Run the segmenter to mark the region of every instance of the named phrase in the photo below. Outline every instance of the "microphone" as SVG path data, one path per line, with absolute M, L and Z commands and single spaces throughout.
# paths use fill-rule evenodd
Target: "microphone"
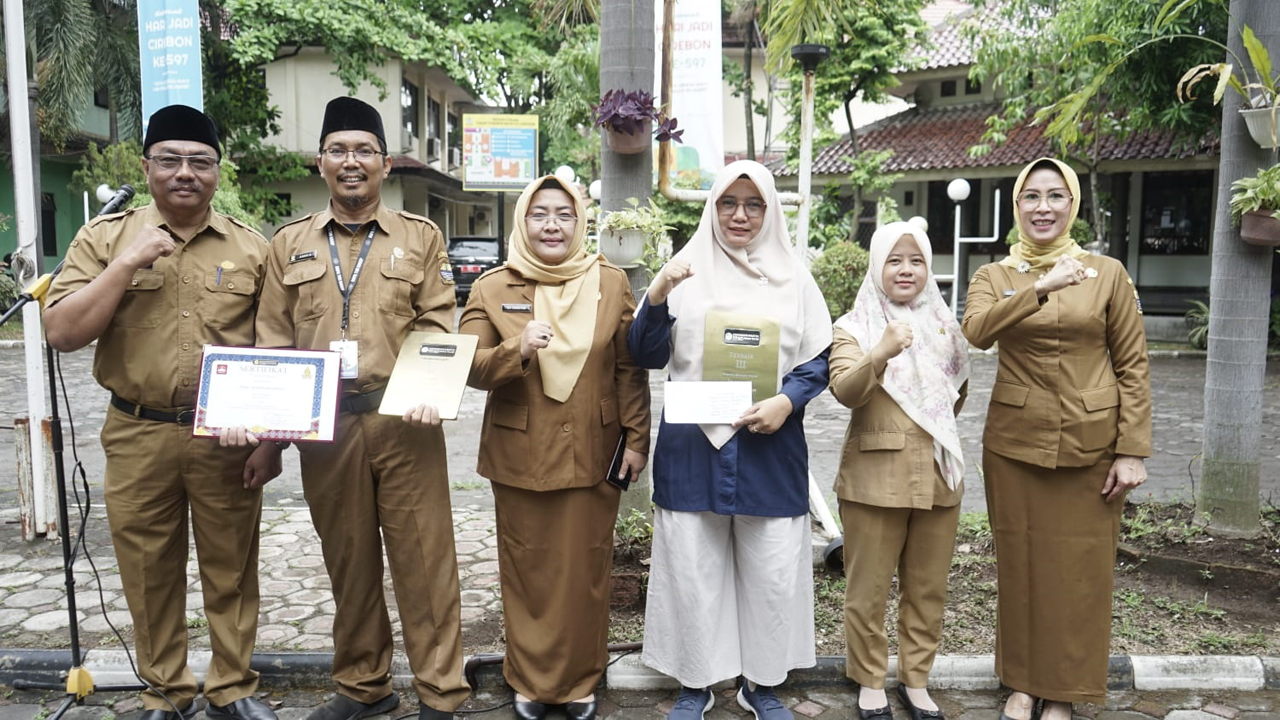
M 117 212 L 125 206 L 135 195 L 135 190 L 130 184 L 122 184 L 121 186 L 106 204 L 102 208 L 97 215 L 105 215 Z

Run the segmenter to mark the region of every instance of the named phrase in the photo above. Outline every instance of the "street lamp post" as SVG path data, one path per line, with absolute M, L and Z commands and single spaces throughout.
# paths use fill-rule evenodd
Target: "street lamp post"
M 958 299 L 967 284 L 967 256 L 962 266 L 961 245 L 966 244 L 994 242 L 997 238 L 1000 200 L 1000 191 L 998 187 L 994 192 L 992 220 L 993 233 L 992 237 L 962 237 L 961 232 L 961 204 L 971 196 L 971 184 L 963 178 L 956 178 L 949 183 L 946 189 L 947 194 L 954 204 L 953 259 L 953 268 L 951 274 L 935 274 L 935 279 L 941 282 L 951 281 L 950 306 L 953 314 L 958 314 Z

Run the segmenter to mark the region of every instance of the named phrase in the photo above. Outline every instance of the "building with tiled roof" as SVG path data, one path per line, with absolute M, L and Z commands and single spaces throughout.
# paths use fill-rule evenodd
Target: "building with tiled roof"
M 1013 223 L 1011 196 L 1014 178 L 1026 163 L 1052 153 L 1050 142 L 1042 136 L 1040 126 L 1028 124 L 1010 131 L 1005 142 L 976 157 L 969 150 L 982 142 L 987 118 L 1000 112 L 996 94 L 967 78 L 974 54 L 964 26 L 993 21 L 959 0 L 942 0 L 930 6 L 931 18 L 946 16 L 931 29 L 929 54 L 917 68 L 897 74 L 902 85 L 894 91 L 912 106 L 856 130 L 858 151 L 893 150 L 885 170 L 903 175 L 889 193 L 903 217 L 923 216 L 929 223 L 937 274 L 950 274 L 955 266 L 953 247 L 955 204 L 945 195 L 948 182 L 961 177 L 971 185 L 971 197 L 960 205 L 963 237 L 1000 237 L 1000 241 L 969 246 L 962 253 L 962 277 L 968 277 L 978 266 L 1008 254 L 1003 239 Z M 1218 147 L 1216 137 L 1191 145 L 1178 142 L 1170 132 L 1135 133 L 1122 140 L 1106 138 L 1101 149 L 1098 182 L 1106 219 L 1107 247 L 1102 250 L 1124 262 L 1142 292 L 1147 313 L 1182 314 L 1188 307 L 1186 299 L 1207 299 Z M 831 184 L 847 186 L 853 145 L 847 136 L 828 147 L 815 149 L 813 183 L 816 192 Z M 875 226 L 875 198 L 865 198 L 857 231 L 860 241 L 867 242 Z M 1086 172 L 1078 165 L 1084 197 L 1080 217 L 1088 221 L 1093 201 Z M 780 163 L 774 165 L 780 187 L 790 188 L 796 185 L 795 170 Z M 999 210 L 992 209 L 997 189 L 1001 197 Z

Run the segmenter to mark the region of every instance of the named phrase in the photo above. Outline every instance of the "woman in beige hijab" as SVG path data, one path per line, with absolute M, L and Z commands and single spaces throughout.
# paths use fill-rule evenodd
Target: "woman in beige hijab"
M 606 480 L 616 453 L 621 463 L 612 473 L 621 485 L 642 471 L 647 461 L 650 423 L 648 374 L 633 363 L 625 342 L 636 305 L 625 272 L 584 249 L 585 207 L 577 192 L 565 189 L 552 175 L 527 186 L 516 205 L 517 223 L 510 237 L 510 261 L 476 279 L 458 331 L 480 337 L 468 384 L 487 392 L 477 472 L 491 481 L 495 500 L 499 562 L 507 646 L 503 674 L 515 692 L 515 711 L 519 720 L 542 720 L 549 705 L 563 705 L 569 720 L 592 720 L 597 708 L 594 692 L 607 662 L 608 594 L 615 524 L 621 490 Z
M 1080 187 L 1075 171 L 1060 161 L 1043 157 L 1025 167 L 1014 185 L 1015 215 L 1020 240 L 1005 260 L 980 267 L 969 286 L 962 328 L 972 345 L 985 349 L 999 342 L 999 363 L 983 436 L 983 474 L 996 551 L 998 579 L 997 675 L 1012 690 L 1001 717 L 1017 720 L 1032 718 L 1039 698 L 1043 720 L 1071 720 L 1072 703 L 1105 701 L 1110 634 L 1113 572 L 1120 521 L 1126 492 L 1146 480 L 1144 460 L 1151 452 L 1150 380 L 1140 300 L 1123 266 L 1115 259 L 1089 254 L 1074 243 L 1069 231 L 1080 210 Z

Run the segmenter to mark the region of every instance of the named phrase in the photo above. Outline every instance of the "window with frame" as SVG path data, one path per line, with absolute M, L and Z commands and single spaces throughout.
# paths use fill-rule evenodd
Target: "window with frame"
M 419 127 L 419 120 L 421 108 L 420 101 L 420 90 L 417 85 L 406 78 L 402 79 L 401 93 L 402 123 L 406 136 L 413 137 L 418 135 Z
M 1212 201 L 1213 179 L 1211 171 L 1147 172 L 1142 177 L 1143 187 L 1139 255 L 1207 255 L 1210 247 L 1211 223 L 1214 213 Z
M 428 95 L 427 104 L 427 137 L 431 138 L 442 139 L 442 129 L 440 126 L 440 103 Z

